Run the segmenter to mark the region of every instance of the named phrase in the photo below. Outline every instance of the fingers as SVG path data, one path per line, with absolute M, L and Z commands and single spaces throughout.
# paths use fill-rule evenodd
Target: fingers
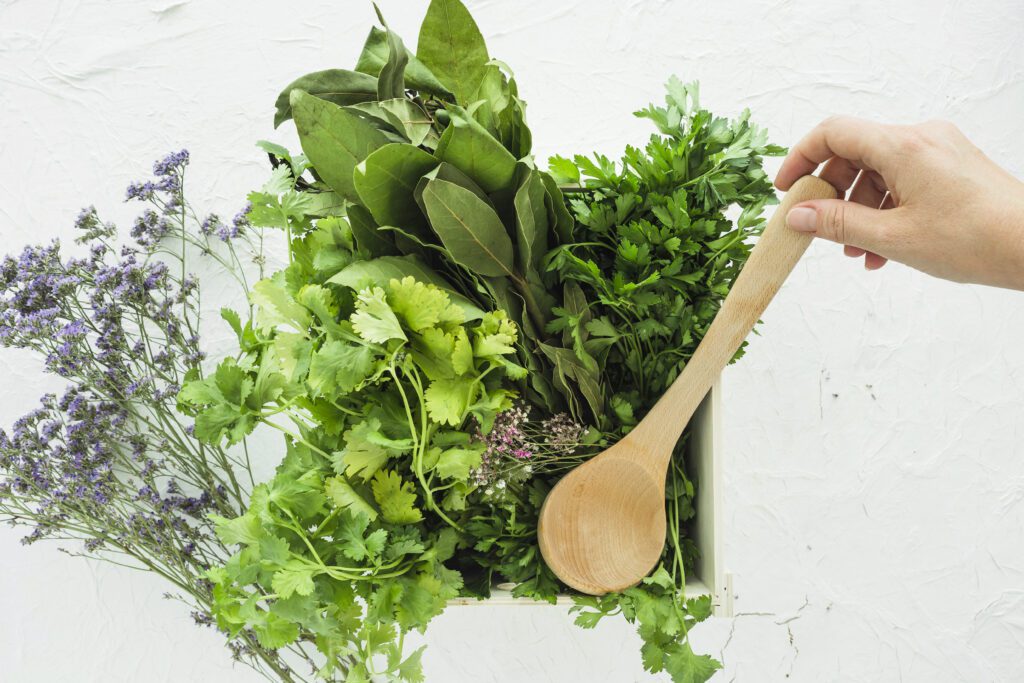
M 853 186 L 847 199 L 871 208 L 880 208 L 887 190 L 885 182 L 877 172 L 870 170 L 863 170 Z
M 900 209 L 883 211 L 852 202 L 836 199 L 832 200 L 818 200 L 801 203 L 791 209 L 786 218 L 788 227 L 798 231 L 812 233 L 818 237 L 860 249 L 864 252 L 872 252 L 871 258 L 865 253 L 867 267 L 881 267 L 885 261 L 880 261 L 881 255 L 887 254 L 898 222 L 901 218 Z
M 837 191 L 839 197 L 844 197 L 846 192 L 851 188 L 860 173 L 860 169 L 848 160 L 841 157 L 833 157 L 824 164 L 819 174 L 819 177 L 832 185 Z
M 868 252 L 865 256 L 865 268 L 870 271 L 872 270 L 876 270 L 884 266 L 889 261 L 886 258 L 874 253 Z
M 798 178 L 811 173 L 822 163 L 834 157 L 839 157 L 858 167 L 879 170 L 880 160 L 891 146 L 887 143 L 892 135 L 888 126 L 852 117 L 833 117 L 822 122 L 793 147 L 783 163 L 775 179 L 775 185 L 782 190 L 788 190 Z
M 870 208 L 880 208 L 886 195 L 886 189 L 885 182 L 877 172 L 869 170 L 865 170 L 860 172 L 858 177 L 849 193 L 848 200 Z M 887 259 L 872 252 L 866 251 L 857 247 L 846 245 L 843 252 L 848 256 L 855 257 L 865 256 L 864 265 L 867 270 L 876 270 L 885 265 Z

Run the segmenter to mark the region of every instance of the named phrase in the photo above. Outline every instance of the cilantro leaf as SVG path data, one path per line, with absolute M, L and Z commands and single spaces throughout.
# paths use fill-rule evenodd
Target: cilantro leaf
M 417 282 L 411 275 L 400 280 L 392 279 L 389 284 L 388 300 L 393 310 L 404 322 L 406 327 L 416 333 L 443 323 L 461 323 L 465 319 L 461 309 L 452 304 L 447 293 L 434 285 Z
M 307 565 L 295 563 L 278 571 L 273 575 L 272 584 L 273 590 L 282 598 L 286 599 L 295 594 L 303 596 L 311 595 L 314 589 L 313 572 Z
M 407 340 L 407 336 L 403 330 L 394 312 L 387 302 L 384 290 L 380 286 L 360 291 L 357 296 L 356 311 L 351 317 L 353 329 L 364 339 L 372 343 L 383 343 L 391 339 Z
M 328 497 L 334 502 L 337 507 L 348 509 L 354 513 L 363 513 L 371 522 L 377 518 L 377 510 L 358 493 L 347 480 L 342 477 L 333 477 L 325 480 L 325 491 Z
M 256 624 L 253 628 L 259 642 L 262 646 L 272 650 L 282 648 L 298 639 L 299 633 L 298 626 L 273 613 L 266 613 L 265 617 L 261 623 Z
M 481 443 L 481 447 L 471 448 L 449 448 L 441 453 L 435 468 L 439 476 L 444 479 L 456 479 L 464 481 L 468 479 L 470 470 L 480 465 L 483 449 Z
M 386 462 L 391 455 L 396 455 L 408 449 L 411 443 L 389 439 L 382 432 L 380 419 L 373 417 L 365 419 L 345 432 L 344 437 L 345 446 L 340 452 L 336 453 L 333 462 L 335 471 L 350 477 L 359 476 L 364 480 L 369 480 Z
M 367 536 L 365 534 L 370 521 L 366 514 L 362 513 L 342 515 L 339 519 L 339 523 L 335 536 L 336 540 L 340 545 L 341 552 L 353 561 L 359 562 L 369 558 L 375 558 L 382 552 L 387 539 L 388 530 L 378 529 Z
M 287 290 L 281 277 L 261 280 L 252 286 L 251 301 L 257 308 L 256 320 L 259 327 L 265 330 L 275 329 L 280 325 L 288 326 L 300 332 L 306 332 L 311 320 L 308 310 L 296 301 Z
M 332 397 L 352 391 L 372 374 L 374 368 L 375 354 L 372 348 L 359 344 L 354 344 L 337 340 L 328 340 L 312 356 L 307 380 L 314 396 L 323 396 Z
M 477 379 L 470 377 L 460 377 L 448 379 L 436 379 L 432 381 L 424 394 L 428 413 L 431 419 L 438 423 L 445 424 L 455 427 L 461 425 L 472 402 L 477 388 Z
M 210 519 L 215 522 L 215 530 L 218 537 L 224 545 L 247 544 L 254 544 L 259 542 L 263 534 L 262 526 L 259 519 L 250 512 L 233 519 L 229 519 L 216 515 L 210 515 Z
M 382 470 L 375 475 L 371 484 L 374 497 L 380 508 L 383 518 L 387 521 L 394 524 L 411 524 L 423 520 L 422 513 L 415 507 L 416 495 L 412 482 L 403 481 L 397 472 L 386 470 Z

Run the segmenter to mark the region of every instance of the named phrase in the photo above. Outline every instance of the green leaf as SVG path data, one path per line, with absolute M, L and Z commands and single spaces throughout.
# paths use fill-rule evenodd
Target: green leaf
M 436 179 L 429 182 L 423 192 L 423 197 L 432 226 L 453 259 L 467 269 L 484 276 L 502 276 L 515 277 L 513 261 L 514 255 L 512 243 L 500 219 L 493 209 L 468 190 L 448 181 Z
M 227 401 L 218 386 L 215 377 L 208 377 L 201 380 L 197 379 L 188 381 L 179 392 L 177 397 L 179 401 L 197 407 L 211 405 Z
M 476 91 L 484 74 L 486 64 L 489 60 L 486 45 L 478 27 L 466 7 L 458 0 L 432 0 L 420 29 L 417 46 L 417 56 L 441 81 L 454 94 L 459 102 L 466 102 L 469 96 Z
M 422 513 L 415 507 L 416 495 L 413 483 L 403 480 L 397 472 L 386 470 L 380 470 L 374 477 L 371 484 L 374 497 L 378 504 L 384 519 L 393 524 L 413 524 L 423 520 Z
M 254 626 L 254 631 L 261 646 L 272 650 L 282 648 L 298 639 L 299 633 L 298 626 L 273 613 L 267 613 L 264 621 Z
M 383 343 L 391 339 L 407 340 L 407 337 L 393 311 L 387 302 L 385 292 L 382 288 L 375 287 L 360 291 L 357 296 L 356 309 L 350 319 L 354 330 L 364 339 L 372 343 Z
M 386 31 L 372 26 L 356 66 L 356 71 L 373 76 L 377 76 L 386 62 L 389 54 Z M 416 56 L 409 54 L 409 59 L 405 69 L 405 86 L 411 89 L 445 97 L 452 97 L 452 94 L 437 78 Z
M 245 402 L 246 407 L 256 412 L 260 411 L 265 404 L 278 400 L 286 390 L 287 380 L 285 376 L 279 372 L 281 365 L 278 360 L 275 348 L 271 346 L 266 348 L 260 360 L 260 364 L 252 390 Z
M 368 418 L 346 431 L 343 438 L 345 443 L 343 450 L 335 454 L 334 465 L 335 471 L 349 477 L 360 476 L 364 481 L 370 479 L 386 462 L 389 457 L 405 450 L 386 438 L 381 432 L 381 420 L 375 418 Z
M 449 448 L 442 452 L 434 469 L 442 479 L 455 479 L 463 481 L 468 479 L 470 471 L 480 465 L 483 452 L 482 448 Z
M 685 642 L 668 650 L 664 658 L 664 668 L 672 677 L 674 683 L 706 683 L 718 670 L 722 665 L 709 655 L 698 655 L 694 653 L 689 644 Z
M 414 190 L 420 178 L 440 163 L 435 157 L 411 144 L 392 143 L 377 149 L 355 168 L 354 186 L 363 205 L 370 211 L 378 225 L 397 226 L 413 233 L 425 234 L 426 220 L 414 198 Z
M 580 173 L 578 167 L 570 160 L 557 155 L 550 158 L 548 162 L 549 170 L 557 182 L 568 183 L 580 183 Z
M 398 668 L 397 673 L 398 680 L 402 683 L 425 683 L 426 680 L 422 668 L 421 658 L 426 646 L 425 645 L 418 648 L 401 662 Z
M 431 382 L 424 394 L 427 410 L 431 419 L 436 422 L 456 427 L 461 425 L 473 400 L 478 383 L 475 377 L 458 377 L 449 379 L 437 379 Z
M 373 372 L 375 357 L 373 350 L 367 346 L 328 339 L 313 355 L 307 380 L 314 396 L 336 397 L 337 395 L 351 392 Z
M 381 231 L 368 210 L 358 204 L 350 204 L 347 210 L 347 216 L 357 248 L 367 253 L 373 257 L 395 255 L 399 253 L 392 238 L 388 233 Z
M 360 562 L 368 558 L 373 558 L 380 555 L 385 546 L 388 532 L 384 529 L 379 529 L 366 536 L 365 532 L 369 523 L 368 517 L 364 514 L 350 514 L 339 519 L 339 524 L 335 535 L 336 541 L 340 544 L 342 553 L 353 561 Z
M 311 320 L 308 310 L 297 302 L 286 289 L 282 278 L 275 277 L 259 281 L 253 286 L 250 298 L 253 305 L 257 307 L 256 320 L 259 327 L 264 330 L 276 329 L 280 325 L 286 325 L 300 332 L 306 332 L 310 324 Z
M 311 595 L 314 589 L 313 574 L 311 569 L 301 564 L 297 564 L 280 570 L 273 575 L 272 588 L 280 597 L 286 599 L 295 594 L 306 596 Z
M 240 318 L 238 313 L 231 309 L 226 307 L 220 309 L 220 317 L 227 322 L 236 335 L 240 344 L 243 342 L 243 329 Z
M 585 629 L 594 629 L 600 621 L 605 615 L 600 612 L 580 612 L 575 618 L 574 623 L 578 626 Z
M 379 9 L 375 6 L 379 19 L 385 27 L 386 40 L 388 51 L 388 58 L 378 75 L 378 99 L 404 98 L 405 69 L 409 61 L 409 54 L 400 38 L 385 23 Z
M 245 514 L 233 519 L 229 519 L 215 515 L 210 515 L 210 519 L 214 522 L 217 536 L 225 545 L 233 545 L 237 544 L 248 545 L 255 544 L 259 542 L 264 533 L 259 519 L 255 515 Z
M 460 326 L 449 332 L 438 329 L 429 329 L 413 342 L 413 349 L 416 362 L 430 379 L 450 379 L 457 375 L 464 375 L 475 369 L 472 345 L 464 327 Z
M 259 540 L 259 554 L 262 561 L 277 565 L 284 565 L 291 555 L 290 547 L 286 541 L 280 537 L 267 535 Z
M 228 445 L 232 445 L 239 442 L 252 431 L 255 425 L 251 417 L 240 413 L 238 409 L 224 404 L 218 404 L 205 409 L 197 415 L 195 423 L 195 435 L 200 441 L 214 445 L 219 444 L 222 438 L 226 438 Z
M 354 514 L 364 513 L 370 521 L 374 521 L 378 514 L 375 508 L 360 495 L 344 477 L 331 477 L 325 481 L 325 492 L 337 507 L 350 510 Z
M 538 171 L 528 169 L 515 195 L 514 202 L 516 217 L 517 262 L 521 273 L 525 273 L 531 270 L 539 271 L 541 258 L 548 252 L 548 215 L 545 203 L 546 191 Z
M 273 337 L 273 347 L 280 363 L 282 372 L 288 382 L 293 382 L 305 375 L 308 371 L 313 343 L 302 334 L 278 331 Z
M 452 121 L 442 135 L 435 154 L 440 160 L 451 164 L 467 175 L 487 193 L 494 193 L 504 189 L 509 189 L 515 178 L 516 158 L 478 122 L 459 107 L 452 106 L 447 110 Z
M 478 327 L 473 330 L 473 351 L 475 356 L 487 358 L 494 358 L 515 353 L 514 345 L 517 337 L 517 333 L 515 325 L 503 310 L 497 310 L 486 314 Z
M 554 179 L 548 173 L 542 173 L 541 178 L 547 194 L 546 203 L 549 214 L 549 222 L 552 226 L 554 234 L 562 244 L 568 244 L 573 242 L 574 219 L 566 207 L 563 195 Z
M 477 320 L 483 317 L 484 312 L 463 296 L 452 291 L 449 284 L 437 273 L 428 267 L 417 256 L 387 256 L 369 260 L 353 262 L 331 278 L 328 282 L 343 285 L 357 291 L 370 287 L 387 287 L 391 280 L 400 280 L 407 276 L 413 276 L 417 282 L 432 284 L 446 291 L 453 304 L 460 308 L 466 321 Z
M 331 69 L 307 74 L 290 83 L 277 97 L 274 124 L 275 128 L 292 117 L 291 94 L 293 90 L 300 90 L 338 105 L 347 105 L 376 99 L 378 90 L 376 74 L 369 75 L 365 73 L 340 69 Z
M 408 142 L 416 146 L 422 145 L 434 150 L 440 137 L 433 129 L 433 118 L 418 104 L 405 97 L 350 105 L 347 109 L 372 118 L 382 125 L 394 130 L 394 132 L 405 137 Z
M 600 380 L 596 369 L 588 367 L 572 350 L 541 343 L 539 348 L 555 365 L 556 371 L 563 380 L 572 380 L 578 387 L 586 400 L 592 415 L 598 418 L 604 414 L 603 395 L 600 384 Z
M 297 302 L 315 314 L 321 327 L 328 333 L 338 333 L 337 319 L 339 310 L 334 297 L 328 288 L 315 284 L 302 285 L 295 298 Z
M 394 279 L 389 282 L 388 291 L 388 301 L 392 309 L 404 323 L 407 328 L 419 333 L 434 326 L 464 322 L 462 311 L 459 307 L 451 303 L 450 297 L 446 291 L 434 285 L 416 281 L 411 275 L 400 280 Z
M 384 550 L 384 556 L 387 561 L 398 559 L 406 555 L 423 553 L 425 549 L 420 539 L 419 532 L 413 527 L 406 527 L 406 531 L 392 533 L 391 541 Z
M 423 191 L 429 182 L 435 178 L 451 182 L 471 191 L 484 202 L 493 208 L 493 204 L 490 197 L 471 179 L 458 169 L 449 163 L 441 162 L 437 167 L 420 178 L 414 191 L 414 197 L 424 214 L 426 214 L 426 208 L 422 197 Z
M 424 629 L 431 619 L 443 610 L 446 602 L 444 598 L 440 596 L 441 584 L 436 578 L 421 573 L 418 577 L 401 579 L 399 584 L 403 587 L 395 613 L 399 625 L 403 630 Z
M 318 174 L 334 190 L 349 200 L 358 201 L 353 182 L 353 171 L 371 152 L 387 143 L 387 138 L 378 130 L 357 116 L 332 103 L 297 89 L 291 92 L 292 109 L 303 150 Z
M 312 517 L 323 512 L 326 501 L 323 491 L 323 485 L 321 476 L 318 470 L 312 469 L 296 479 L 289 476 L 277 476 L 269 483 L 269 490 L 268 501 L 300 518 L 307 518 Z

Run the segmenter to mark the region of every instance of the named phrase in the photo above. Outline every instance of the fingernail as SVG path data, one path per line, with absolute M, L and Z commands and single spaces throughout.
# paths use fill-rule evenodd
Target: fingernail
M 797 207 L 790 210 L 786 217 L 786 222 L 788 227 L 794 230 L 802 232 L 815 232 L 817 225 L 817 213 L 814 209 L 806 207 Z

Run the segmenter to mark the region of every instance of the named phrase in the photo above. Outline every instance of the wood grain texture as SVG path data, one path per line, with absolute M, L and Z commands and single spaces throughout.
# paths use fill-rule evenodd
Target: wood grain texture
M 807 248 L 812 236 L 787 229 L 784 218 L 792 206 L 805 200 L 835 198 L 836 192 L 828 183 L 810 175 L 799 180 L 786 195 L 769 222 L 694 355 L 666 393 L 628 436 L 562 478 L 546 498 L 539 519 L 539 546 L 546 561 L 559 578 L 578 591 L 596 595 L 623 590 L 639 582 L 656 565 L 665 544 L 666 524 L 664 497 L 666 476 L 671 454 L 687 423 L 716 379 L 748 335 Z

